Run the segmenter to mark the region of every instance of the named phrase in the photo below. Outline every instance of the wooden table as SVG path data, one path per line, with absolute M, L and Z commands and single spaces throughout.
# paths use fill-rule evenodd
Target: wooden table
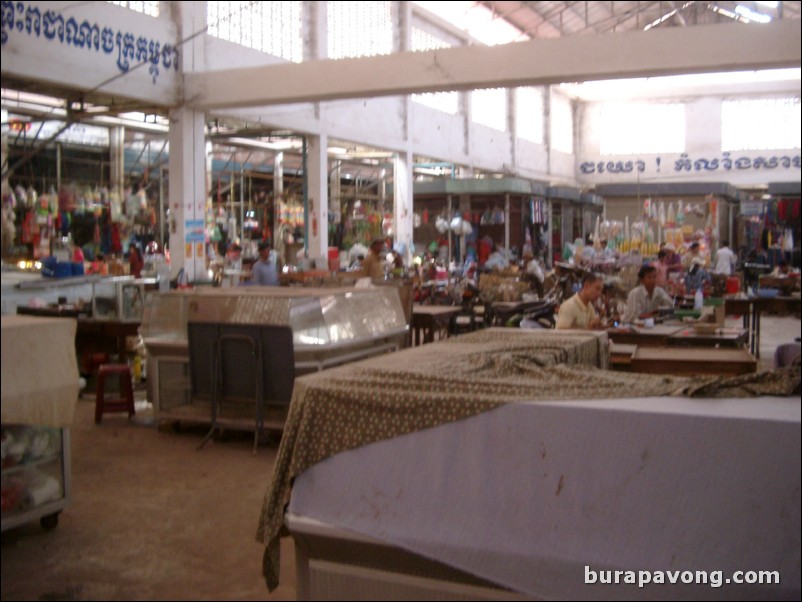
M 137 336 L 139 327 L 142 323 L 138 320 L 132 321 L 113 319 L 78 318 L 77 322 L 76 347 L 80 357 L 81 353 L 86 350 L 99 351 L 107 351 L 118 354 L 118 361 L 124 362 L 127 356 L 126 340 L 128 336 Z
M 56 307 L 34 308 L 19 306 L 17 310 L 17 314 L 44 317 L 77 318 L 77 329 L 75 339 L 75 347 L 78 358 L 82 358 L 85 354 L 103 352 L 117 355 L 119 361 L 124 362 L 127 356 L 127 348 L 126 339 L 130 336 L 137 336 L 141 320 L 122 320 L 114 318 L 105 319 L 87 317 L 76 309 L 68 309 Z
M 417 346 L 423 343 L 430 343 L 434 341 L 434 335 L 435 331 L 447 327 L 451 318 L 463 310 L 459 306 L 414 305 L 412 313 L 412 328 L 414 336 L 414 345 Z M 423 339 L 421 342 L 421 330 L 423 333 Z
M 667 346 L 669 337 L 683 329 L 683 326 L 679 324 L 671 325 L 656 325 L 650 328 L 635 326 L 628 328 L 613 328 L 607 330 L 608 337 L 613 343 L 618 344 L 658 347 L 663 347 Z
M 759 279 L 759 284 L 760 288 L 778 289 L 782 291 L 783 295 L 788 296 L 799 287 L 800 281 L 799 277 L 779 276 L 761 276 Z
M 705 347 L 718 348 L 716 347 L 737 348 L 743 347 L 748 343 L 749 333 L 748 329 L 730 328 L 718 328 L 714 333 L 699 333 L 691 326 L 679 331 L 669 336 L 667 340 L 669 346 L 682 346 Z
M 800 297 L 795 296 L 761 297 L 757 296 L 743 297 L 725 297 L 725 310 L 728 315 L 743 315 L 743 327 L 749 331 L 749 349 L 756 358 L 760 359 L 760 319 L 762 311 L 766 310 L 795 313 L 799 315 L 802 304 Z
M 520 313 L 524 314 L 545 308 L 550 302 L 543 300 L 538 300 L 534 301 L 496 302 L 491 304 L 490 308 L 491 314 L 491 325 L 504 326 L 508 320 L 515 315 Z
M 757 371 L 757 360 L 745 349 L 724 349 L 668 347 L 664 348 L 646 347 L 638 347 L 632 357 L 631 371 L 639 373 L 679 375 L 683 376 L 704 375 L 737 375 L 753 373 Z
M 632 359 L 637 349 L 637 345 L 615 343 L 610 346 L 610 368 L 614 370 L 620 370 L 629 371 L 631 368 Z

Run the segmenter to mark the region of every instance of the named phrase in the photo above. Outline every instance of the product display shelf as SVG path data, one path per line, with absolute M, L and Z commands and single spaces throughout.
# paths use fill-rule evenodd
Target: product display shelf
M 4 453 L 2 473 L 2 532 L 32 521 L 39 520 L 43 528 L 49 530 L 57 526 L 59 514 L 71 503 L 70 440 L 69 429 L 54 429 L 45 427 L 18 425 L 4 425 L 2 429 L 3 446 L 13 432 L 21 433 L 23 437 L 28 436 L 30 441 L 45 437 L 52 440 L 52 447 L 44 455 L 18 464 L 5 465 L 8 457 Z M 31 450 L 27 447 L 25 454 L 29 454 Z

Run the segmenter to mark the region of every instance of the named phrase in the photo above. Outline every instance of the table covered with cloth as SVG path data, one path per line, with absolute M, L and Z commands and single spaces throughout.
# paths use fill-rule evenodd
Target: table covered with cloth
M 44 426 L 56 428 L 68 427 L 72 424 L 79 393 L 79 375 L 75 352 L 76 320 L 71 318 L 57 318 L 4 315 L 2 319 L 2 421 L 3 425 L 16 424 Z
M 606 363 L 607 338 L 590 332 L 488 329 L 429 345 L 385 355 L 297 379 L 270 487 L 265 496 L 257 537 L 266 547 L 263 570 L 269 589 L 278 585 L 279 538 L 284 532 L 284 511 L 289 502 L 293 479 L 312 465 L 341 452 L 410 433 L 465 419 L 507 404 L 537 401 L 637 398 L 676 395 L 702 396 L 787 395 L 799 387 L 799 369 L 730 378 L 685 378 L 612 372 L 597 367 Z

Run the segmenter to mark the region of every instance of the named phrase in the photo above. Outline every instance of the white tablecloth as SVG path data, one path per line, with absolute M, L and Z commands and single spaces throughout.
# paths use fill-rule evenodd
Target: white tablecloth
M 76 320 L 69 318 L 56 318 L 4 315 L 2 319 L 2 423 L 62 427 L 72 424 L 79 391 L 79 375 L 75 351 Z
M 340 453 L 308 469 L 295 480 L 289 511 L 431 558 L 530 596 L 547 599 L 800 599 L 800 400 L 792 398 L 715 399 L 655 398 L 509 404 L 473 417 Z M 584 585 L 584 566 L 593 570 L 722 571 L 725 580 L 735 571 L 780 571 L 781 585 L 652 585 L 642 589 L 635 585 Z

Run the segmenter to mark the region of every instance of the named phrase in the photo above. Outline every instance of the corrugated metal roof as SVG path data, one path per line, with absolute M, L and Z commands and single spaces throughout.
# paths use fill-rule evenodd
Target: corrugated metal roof
M 489 1 L 479 2 L 532 38 L 537 38 L 608 33 L 644 29 L 651 25 L 653 27 L 688 26 L 732 21 L 736 6 L 740 4 L 769 16 L 773 19 L 799 19 L 802 2 L 781 2 L 773 9 L 752 2 L 640 1 L 589 1 Z

